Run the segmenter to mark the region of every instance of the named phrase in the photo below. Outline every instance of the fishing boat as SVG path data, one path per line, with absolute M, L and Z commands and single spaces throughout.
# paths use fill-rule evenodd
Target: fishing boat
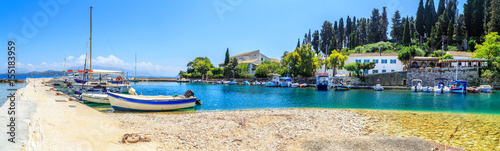
M 382 91 L 385 89 L 381 86 L 380 81 L 381 80 L 377 79 L 377 84 L 374 86 L 374 90 L 377 91 Z
M 433 92 L 433 87 L 431 86 L 425 86 L 427 87 L 422 87 L 422 91 L 425 92 Z
M 72 84 L 74 88 L 81 88 L 85 91 L 92 89 L 103 89 L 103 92 L 110 90 L 114 92 L 124 93 L 128 92 L 131 87 L 130 84 L 126 80 L 124 81 L 122 76 L 124 76 L 124 72 L 123 71 L 119 71 L 103 70 L 93 69 L 95 70 L 81 71 L 78 72 L 86 72 L 85 80 L 81 79 L 82 83 L 78 83 Z M 74 80 L 77 81 L 77 79 Z
M 165 111 L 181 109 L 194 107 L 196 101 L 196 97 L 194 97 L 194 93 L 189 89 L 184 95 L 164 96 L 158 95 L 160 96 L 154 96 L 132 95 L 123 94 L 108 92 L 109 101 L 111 105 L 114 110 L 140 111 Z
M 279 87 L 280 77 L 282 76 L 275 74 L 269 74 L 273 76 L 271 80 L 272 81 L 265 82 L 266 87 Z
M 299 83 L 290 83 L 289 86 L 291 88 L 295 88 L 299 87 Z
M 350 86 L 348 81 L 347 80 L 347 75 L 335 75 L 336 83 L 335 85 L 334 83 L 334 89 L 337 90 L 343 91 L 350 90 L 351 87 Z
M 257 81 L 255 81 L 251 84 L 254 85 L 261 85 L 261 82 Z
M 188 79 L 180 77 L 177 81 L 179 83 L 188 83 L 191 81 Z
M 490 85 L 480 85 L 479 89 L 480 89 L 481 92 L 486 93 L 492 93 L 492 86 Z
M 330 86 L 331 88 L 331 83 L 329 78 L 329 74 L 327 73 L 317 73 L 316 78 L 316 87 L 317 91 L 325 91 L 329 90 Z
M 422 80 L 418 79 L 415 79 L 413 80 L 412 81 L 411 91 L 413 92 L 422 92 L 422 85 L 421 87 Z
M 289 86 L 291 83 L 291 78 L 287 77 L 281 77 L 280 80 L 280 86 L 283 87 L 289 87 Z
M 234 80 L 229 82 L 228 84 L 230 85 L 234 85 L 238 83 L 237 82 L 235 78 Z
M 309 86 L 305 83 L 301 84 L 299 84 L 299 88 L 304 88 Z
M 244 85 L 250 85 L 250 82 L 246 81 L 245 81 L 240 84 Z
M 435 85 L 434 89 L 433 89 L 435 93 L 449 93 L 450 91 L 449 85 L 448 87 L 447 84 L 444 83 L 448 81 L 448 79 L 444 78 L 436 78 L 435 81 Z M 439 82 L 436 85 L 436 83 L 438 80 Z
M 380 84 L 376 84 L 376 86 L 374 86 L 374 90 L 377 91 L 383 91 L 384 89 Z
M 95 103 L 108 104 L 110 103 L 108 97 L 109 96 L 105 93 L 83 93 L 81 94 L 82 100 Z
M 451 82 L 451 86 L 452 84 L 450 91 L 453 93 L 466 93 L 467 91 L 467 81 L 457 81 L 459 80 Z
M 472 93 L 479 93 L 480 92 L 480 88 L 475 86 L 471 87 L 467 87 L 467 92 Z

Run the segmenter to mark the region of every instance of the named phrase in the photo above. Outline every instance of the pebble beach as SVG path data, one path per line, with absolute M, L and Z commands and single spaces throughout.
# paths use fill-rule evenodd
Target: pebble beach
M 18 90 L 19 102 L 24 102 L 34 107 L 19 107 L 31 115 L 22 120 L 26 123 L 25 133 L 19 133 L 21 145 L 12 149 L 17 150 L 80 150 L 84 149 L 101 150 L 117 149 L 122 150 L 432 150 L 437 148 L 441 150 L 500 150 L 498 138 L 500 138 L 499 127 L 500 116 L 491 114 L 469 114 L 434 112 L 371 110 L 302 108 L 288 109 L 258 109 L 252 110 L 185 112 L 131 113 L 110 113 L 100 112 L 79 102 L 69 100 L 69 96 L 59 95 L 41 82 L 47 79 L 28 79 L 28 84 L 25 88 Z M 119 142 L 125 133 L 139 133 L 147 135 L 151 138 L 151 142 L 123 143 Z M 64 102 L 58 102 L 54 100 L 67 100 Z

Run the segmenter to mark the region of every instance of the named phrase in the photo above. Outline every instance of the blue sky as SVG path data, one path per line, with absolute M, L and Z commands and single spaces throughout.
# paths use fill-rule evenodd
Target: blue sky
M 293 51 L 298 37 L 302 39 L 304 34 L 310 30 L 320 30 L 322 23 L 326 20 L 333 22 L 343 17 L 345 21 L 348 15 L 352 18 L 370 17 L 373 8 L 388 7 L 389 21 L 396 10 L 400 10 L 403 16 L 415 16 L 419 0 L 356 0 L 350 1 L 328 0 L 201 0 L 184 1 L 162 0 L 138 1 L 108 0 L 104 1 L 74 0 L 31 0 L 27 1 L 9 0 L 0 0 L 0 28 L 0 38 L 6 47 L 8 40 L 16 39 L 17 45 L 17 64 L 18 71 L 29 71 L 62 70 L 65 53 L 67 57 L 66 67 L 83 68 L 84 57 L 87 51 L 86 45 L 89 38 L 89 30 L 90 6 L 93 6 L 93 65 L 134 70 L 134 54 L 137 53 L 138 71 L 139 75 L 162 76 L 174 76 L 181 70 L 185 70 L 187 63 L 196 57 L 203 56 L 209 57 L 214 65 L 223 62 L 226 48 L 229 48 L 231 55 L 257 50 L 271 58 L 280 58 L 284 51 Z M 0 58 L 7 58 L 7 53 L 0 53 Z M 460 13 L 463 8 L 463 2 L 459 2 Z M 7 66 L 5 64 L 2 70 L 6 71 Z M 47 10 L 44 4 L 50 4 Z M 434 0 L 437 8 L 438 0 Z

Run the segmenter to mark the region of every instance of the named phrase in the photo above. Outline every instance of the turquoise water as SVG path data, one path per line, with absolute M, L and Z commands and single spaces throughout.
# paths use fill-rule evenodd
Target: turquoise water
M 191 89 L 195 92 L 195 96 L 203 102 L 203 104 L 195 107 L 195 110 L 228 110 L 251 109 L 280 108 L 316 108 L 365 109 L 396 110 L 429 111 L 459 112 L 476 113 L 500 114 L 500 90 L 495 93 L 463 94 L 445 94 L 423 93 L 415 93 L 408 91 L 395 90 L 391 91 L 356 90 L 344 91 L 317 91 L 313 88 L 283 88 L 256 86 L 238 85 L 222 85 L 200 84 L 182 84 L 167 82 L 159 82 L 157 83 L 138 83 L 132 85 L 138 94 L 149 95 L 168 95 L 183 94 L 186 90 Z
M 9 94 L 10 93 L 15 93 L 12 91 L 8 91 L 7 89 L 15 88 L 18 89 L 25 87 L 27 83 L 15 83 L 15 86 L 14 87 L 10 87 L 8 84 L 4 83 L 0 83 L 0 106 L 1 106 L 7 101 L 7 97 Z

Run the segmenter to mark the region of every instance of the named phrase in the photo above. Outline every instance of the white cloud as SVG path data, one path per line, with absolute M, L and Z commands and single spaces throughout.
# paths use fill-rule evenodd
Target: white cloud
M 166 66 L 150 63 L 152 62 L 137 62 L 137 72 L 139 76 L 176 76 L 182 68 Z M 94 66 L 98 66 L 106 68 L 110 68 L 123 69 L 129 72 L 129 76 L 133 76 L 134 68 L 134 63 L 128 63 L 113 55 L 109 55 L 108 57 L 99 56 L 92 60 Z M 21 62 L 16 62 L 16 68 L 23 70 L 30 71 L 38 71 L 53 70 L 58 71 L 64 70 L 65 62 L 54 62 L 52 63 L 42 62 L 39 64 L 30 64 L 32 63 L 24 64 Z M 85 55 L 82 55 L 75 59 L 75 57 L 69 56 L 66 61 L 66 68 L 83 69 L 85 61 Z M 89 66 L 88 59 L 87 61 L 87 67 Z M 8 66 L 5 64 L 5 68 Z

